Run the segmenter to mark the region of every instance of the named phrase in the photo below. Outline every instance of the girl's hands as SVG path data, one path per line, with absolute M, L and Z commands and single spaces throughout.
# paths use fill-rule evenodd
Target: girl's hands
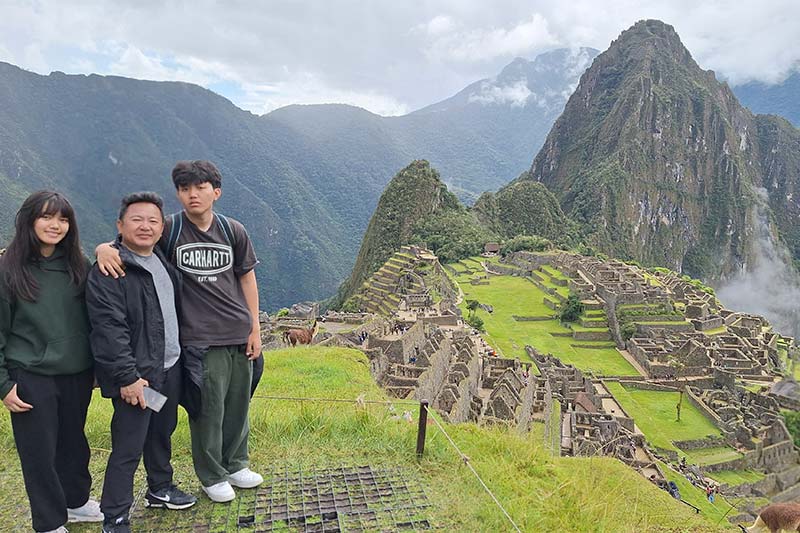
M 17 385 L 15 384 L 3 400 L 3 403 L 8 410 L 13 413 L 22 413 L 31 410 L 33 406 L 21 400 L 17 393 Z

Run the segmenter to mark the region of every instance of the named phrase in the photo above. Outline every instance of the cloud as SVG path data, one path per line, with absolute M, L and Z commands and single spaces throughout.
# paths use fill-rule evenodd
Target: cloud
M 439 61 L 457 61 L 470 62 L 490 60 L 499 57 L 509 58 L 518 55 L 526 55 L 533 51 L 558 44 L 558 41 L 548 28 L 548 22 L 542 15 L 535 13 L 528 19 L 520 22 L 508 28 L 499 28 L 495 27 L 457 30 L 442 34 L 435 34 L 430 50 L 429 55 Z
M 485 104 L 495 104 L 500 105 L 505 104 L 509 104 L 513 107 L 520 107 L 525 105 L 532 93 L 524 81 L 521 80 L 511 85 L 501 86 L 495 85 L 490 82 L 483 82 L 479 93 L 470 95 L 469 101 Z
M 408 107 L 393 97 L 372 91 L 356 91 L 337 88 L 329 86 L 315 74 L 309 72 L 291 73 L 288 78 L 271 84 L 244 84 L 243 88 L 245 95 L 243 101 L 246 107 L 254 112 L 262 114 L 287 105 L 296 104 L 327 104 L 334 103 L 347 104 L 364 108 L 374 113 L 385 116 L 392 116 L 403 115 L 409 112 Z
M 716 290 L 717 296 L 724 305 L 732 309 L 748 312 L 766 317 L 779 333 L 800 338 L 800 277 L 793 267 L 790 252 L 773 237 L 773 229 L 768 219 L 767 191 L 761 187 L 757 191 L 757 200 L 751 216 L 755 223 L 751 255 L 753 259 L 739 274 Z
M 626 0 L 554 2 L 550 0 L 497 0 L 491 4 L 478 0 L 432 0 L 422 3 L 338 0 L 318 2 L 197 1 L 193 3 L 126 0 L 86 0 L 63 2 L 56 0 L 3 0 L 0 21 L 0 58 L 46 75 L 51 69 L 84 74 L 91 70 L 122 75 L 194 82 L 216 87 L 237 87 L 229 95 L 238 105 L 261 111 L 278 102 L 348 100 L 384 113 L 417 108 L 448 97 L 476 80 L 494 76 L 515 56 L 531 57 L 553 47 L 591 46 L 603 51 L 620 32 L 641 18 L 659 18 L 673 25 L 703 68 L 712 68 L 734 84 L 751 79 L 778 81 L 799 64 L 800 48 L 795 45 L 800 29 L 800 3 L 793 0 L 698 2 L 694 0 Z M 244 90 L 244 86 L 274 86 L 285 93 Z M 319 86 L 314 88 L 304 81 L 309 73 Z

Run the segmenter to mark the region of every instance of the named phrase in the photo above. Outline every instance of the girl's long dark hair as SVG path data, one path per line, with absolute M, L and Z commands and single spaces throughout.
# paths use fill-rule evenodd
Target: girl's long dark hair
M 55 247 L 63 251 L 70 280 L 75 286 L 81 286 L 84 282 L 88 268 L 80 246 L 78 229 L 73 208 L 69 202 L 62 194 L 52 191 L 38 191 L 30 195 L 23 203 L 16 215 L 14 236 L 2 258 L 5 284 L 11 296 L 29 301 L 36 301 L 39 289 L 31 269 L 42 259 L 41 250 L 41 243 L 34 231 L 34 221 L 44 215 L 60 215 L 68 218 L 69 228 L 64 238 Z

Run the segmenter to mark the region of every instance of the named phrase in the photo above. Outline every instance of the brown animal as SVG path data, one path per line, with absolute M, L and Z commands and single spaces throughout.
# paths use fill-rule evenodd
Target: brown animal
M 773 533 L 789 532 L 791 533 L 800 532 L 800 502 L 792 503 L 775 503 L 768 506 L 761 511 L 754 524 L 749 528 L 738 526 L 744 531 L 750 533 L 768 532 Z
M 283 339 L 285 344 L 295 347 L 298 344 L 308 344 L 310 345 L 314 336 L 317 323 L 316 318 L 311 328 L 294 328 L 287 330 L 283 333 Z

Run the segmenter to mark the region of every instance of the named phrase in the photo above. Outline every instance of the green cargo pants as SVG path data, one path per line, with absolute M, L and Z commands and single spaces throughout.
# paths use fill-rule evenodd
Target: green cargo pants
M 205 355 L 203 362 L 202 408 L 199 416 L 190 422 L 193 461 L 196 474 L 203 486 L 207 487 L 226 480 L 229 475 L 249 466 L 248 447 L 249 425 L 248 419 L 252 373 L 252 362 L 247 359 L 243 346 L 225 346 L 221 347 L 211 347 Z

